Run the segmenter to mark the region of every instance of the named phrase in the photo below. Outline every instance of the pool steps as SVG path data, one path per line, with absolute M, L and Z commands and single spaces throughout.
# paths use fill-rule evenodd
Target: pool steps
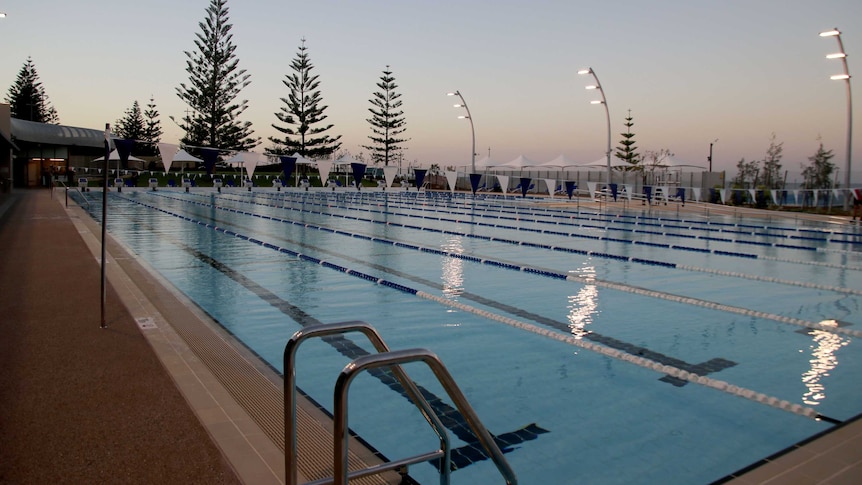
M 339 374 L 334 391 L 333 476 L 310 482 L 315 485 L 333 483 L 337 485 L 347 485 L 349 479 L 364 477 L 394 470 L 406 473 L 407 466 L 437 459 L 442 485 L 450 483 L 451 461 L 451 446 L 447 431 L 434 410 L 399 364 L 420 361 L 429 366 L 458 409 L 489 456 L 493 461 L 507 484 L 516 484 L 518 480 L 499 447 L 460 390 L 443 363 L 436 355 L 425 349 L 390 350 L 376 330 L 369 324 L 359 321 L 308 326 L 296 332 L 285 345 L 284 356 L 284 420 L 286 485 L 297 485 L 296 406 L 296 353 L 300 344 L 308 339 L 359 331 L 368 338 L 378 353 L 359 357 L 350 362 Z M 440 440 L 440 449 L 430 452 L 352 471 L 348 462 L 348 392 L 350 383 L 359 372 L 376 367 L 388 367 L 405 390 L 411 400 L 419 409 Z

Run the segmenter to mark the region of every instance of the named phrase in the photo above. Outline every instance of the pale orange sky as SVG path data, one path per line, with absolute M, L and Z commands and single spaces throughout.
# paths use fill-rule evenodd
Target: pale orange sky
M 596 93 L 584 90 L 590 79 L 576 74 L 580 68 L 593 67 L 602 82 L 610 109 L 613 148 L 617 148 L 627 111 L 632 110 L 635 138 L 641 150 L 670 149 L 680 161 L 705 165 L 710 143 L 714 140 L 714 168 L 734 172 L 737 160 L 763 158 L 773 131 L 784 144 L 784 169 L 795 173 L 817 149 L 819 136 L 836 155 L 833 160 L 842 170 L 845 165 L 846 99 L 843 83 L 828 79 L 842 70 L 840 61 L 824 59 L 838 44 L 817 34 L 834 26 L 842 30 L 851 73 L 862 70 L 854 55 L 862 56 L 862 2 L 852 0 L 695 2 L 680 0 L 654 2 L 516 1 L 347 1 L 289 2 L 227 1 L 240 68 L 249 71 L 253 83 L 240 94 L 251 106 L 240 118 L 251 122 L 265 149 L 286 89 L 281 83 L 303 37 L 320 82 L 320 88 L 333 135 L 342 135 L 343 148 L 357 155 L 370 136 L 368 102 L 386 65 L 390 65 L 402 96 L 407 123 L 405 160 L 423 164 L 468 165 L 471 139 L 469 124 L 445 93 L 460 89 L 473 114 L 479 157 L 489 154 L 501 163 L 522 155 L 541 163 L 562 154 L 586 163 L 603 157 L 608 142 L 604 109 L 590 104 Z M 0 79 L 4 97 L 28 55 L 32 57 L 46 91 L 63 124 L 99 128 L 120 118 L 136 99 L 143 105 L 154 95 L 168 142 L 177 142 L 181 133 L 168 116 L 182 117 L 185 108 L 174 90 L 188 79 L 183 51 L 191 49 L 209 1 L 6 0 L 0 3 L 0 39 L 5 47 Z M 856 122 L 853 173 L 862 173 L 862 120 Z

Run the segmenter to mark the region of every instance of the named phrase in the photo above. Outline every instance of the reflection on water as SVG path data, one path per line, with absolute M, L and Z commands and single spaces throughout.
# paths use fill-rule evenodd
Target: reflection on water
M 578 339 L 589 333 L 587 326 L 593 322 L 593 315 L 597 314 L 598 290 L 598 286 L 588 283 L 595 280 L 596 271 L 594 266 L 584 266 L 583 268 L 574 271 L 580 277 L 588 281 L 577 294 L 568 297 L 568 306 L 569 312 L 567 317 L 572 334 Z
M 463 261 L 462 259 L 445 256 L 442 259 L 442 273 L 441 278 L 443 282 L 443 295 L 445 298 L 454 299 L 463 293 Z M 464 250 L 461 236 L 453 236 L 445 242 L 441 248 L 442 250 L 458 254 L 462 254 Z
M 829 376 L 829 372 L 837 366 L 838 362 L 835 352 L 841 347 L 848 345 L 851 340 L 838 335 L 820 330 L 813 330 L 809 333 L 813 338 L 813 343 L 810 347 L 812 351 L 812 358 L 810 359 L 811 369 L 802 375 L 802 381 L 808 390 L 802 397 L 804 403 L 808 405 L 817 405 L 826 398 L 825 385 L 821 382 L 822 378 Z M 833 320 L 820 321 L 821 325 L 837 326 L 837 322 Z

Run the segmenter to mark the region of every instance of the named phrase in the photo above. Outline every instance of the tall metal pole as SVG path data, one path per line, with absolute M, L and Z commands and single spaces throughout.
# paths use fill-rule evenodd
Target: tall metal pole
M 844 205 L 843 210 L 850 211 L 850 200 L 852 197 L 849 192 L 851 189 L 851 161 L 852 139 L 852 99 L 849 69 L 846 55 L 841 37 L 841 32 L 836 28 L 833 30 L 819 33 L 821 37 L 836 37 L 839 47 L 839 52 L 834 54 L 827 55 L 828 59 L 839 58 L 842 60 L 844 74 L 831 76 L 832 80 L 844 80 L 846 88 L 847 106 L 846 162 L 846 171 L 844 175 L 844 183 L 845 187 L 848 192 L 844 199 Z
M 603 104 L 606 112 L 607 130 L 607 149 L 606 153 L 607 167 L 607 182 L 609 186 L 611 182 L 611 126 L 608 105 L 604 91 L 593 68 L 588 68 L 577 72 L 581 75 L 586 74 L 591 74 L 595 82 L 595 85 L 587 86 L 586 89 L 595 89 L 599 91 L 601 95 L 601 101 L 592 101 L 591 104 Z
M 710 143 L 709 148 L 708 164 L 708 168 L 710 173 L 712 172 L 713 150 L 713 145 L 718 142 L 718 139 L 715 139 L 714 141 Z
M 475 130 L 472 117 L 469 108 L 459 90 L 452 92 L 446 94 L 452 96 L 458 96 L 461 101 L 461 105 L 456 105 L 453 107 L 461 107 L 465 108 L 467 115 L 465 116 L 459 116 L 459 118 L 465 118 L 469 120 L 471 128 L 472 139 L 471 158 L 471 173 L 476 173 L 475 162 L 476 149 L 476 145 Z
M 100 328 L 106 328 L 106 238 L 107 216 L 107 201 L 109 185 L 108 178 L 110 150 L 110 128 L 109 123 L 105 123 L 105 152 L 103 164 L 104 181 L 103 186 L 102 213 L 101 248 L 101 320 Z

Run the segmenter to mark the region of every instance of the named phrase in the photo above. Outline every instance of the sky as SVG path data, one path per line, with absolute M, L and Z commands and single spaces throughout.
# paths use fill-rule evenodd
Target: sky
M 334 135 L 341 135 L 342 148 L 357 156 L 370 141 L 369 102 L 386 67 L 391 66 L 407 124 L 404 164 L 469 166 L 472 128 L 447 92 L 459 90 L 471 111 L 478 154 L 503 163 L 522 155 L 539 163 L 563 155 L 585 164 L 603 158 L 607 147 L 607 121 L 603 106 L 590 104 L 600 93 L 584 89 L 593 80 L 576 72 L 592 67 L 599 79 L 609 107 L 612 149 L 617 149 L 630 111 L 638 151 L 668 149 L 678 162 L 705 166 L 713 143 L 713 169 L 735 174 L 738 160 L 763 160 L 773 134 L 783 145 L 782 164 L 792 182 L 821 143 L 833 151 L 841 180 L 846 172 L 847 99 L 844 81 L 831 81 L 828 76 L 842 72 L 842 62 L 824 57 L 839 49 L 835 38 L 820 38 L 819 31 L 840 28 L 851 75 L 862 71 L 862 2 L 855 0 L 593 1 L 569 0 L 361 0 L 298 2 L 286 0 L 227 0 L 238 64 L 250 74 L 252 83 L 239 93 L 250 104 L 239 120 L 251 122 L 261 151 L 272 144 L 266 138 L 280 135 L 271 127 L 289 89 L 283 84 L 303 38 Z M 64 125 L 101 129 L 122 117 L 136 99 L 143 107 L 153 96 L 164 131 L 163 142 L 177 143 L 183 133 L 169 117 L 181 118 L 187 107 L 176 95 L 177 86 L 188 81 L 185 51 L 192 51 L 210 0 L 0 0 L 0 45 L 4 45 L 0 81 L 4 100 L 28 56 L 32 58 L 45 91 Z M 862 182 L 862 111 L 857 108 L 852 166 L 853 182 Z

